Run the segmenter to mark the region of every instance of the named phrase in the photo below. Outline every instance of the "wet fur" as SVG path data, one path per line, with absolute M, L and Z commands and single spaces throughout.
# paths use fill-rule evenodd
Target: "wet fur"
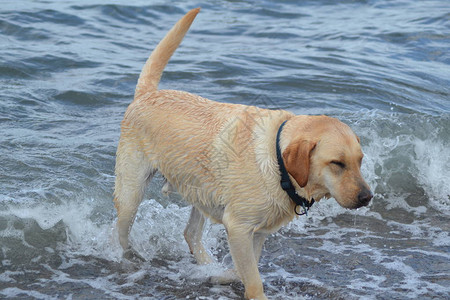
M 288 120 L 281 135 L 281 147 L 285 163 L 299 194 L 306 198 L 319 200 L 324 197 L 334 197 L 343 207 L 354 208 L 367 204 L 372 196 L 360 173 L 362 154 L 358 138 L 349 127 L 336 119 L 324 116 L 298 116 L 283 110 L 268 110 L 250 106 L 215 102 L 187 92 L 157 89 L 161 75 L 172 54 L 180 43 L 200 9 L 194 9 L 187 13 L 171 30 L 152 53 L 144 66 L 137 85 L 134 101 L 129 105 L 122 122 L 116 161 L 115 206 L 117 210 L 119 239 L 126 257 L 140 257 L 129 245 L 128 236 L 145 189 L 155 172 L 159 171 L 167 180 L 166 190 L 173 188 L 185 198 L 193 207 L 185 232 L 186 240 L 198 263 L 205 264 L 213 261 L 203 246 L 201 240 L 205 217 L 225 226 L 236 272 L 244 284 L 246 298 L 266 299 L 257 265 L 265 238 L 269 234 L 274 232 L 294 218 L 294 204 L 280 186 L 280 176 L 275 151 L 276 134 L 281 122 Z M 231 273 L 218 279 L 223 282 L 234 279 Z M 335 161 L 342 162 L 346 168 L 341 168 Z

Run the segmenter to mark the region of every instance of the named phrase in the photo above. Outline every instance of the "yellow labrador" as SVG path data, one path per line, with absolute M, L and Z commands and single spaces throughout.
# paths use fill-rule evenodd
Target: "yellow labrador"
M 134 101 L 129 105 L 122 122 L 116 161 L 115 204 L 118 214 L 118 230 L 120 243 L 124 250 L 124 257 L 140 257 L 129 245 L 128 236 L 146 187 L 156 171 L 162 173 L 170 185 L 193 206 L 190 218 L 184 233 L 191 251 L 200 265 L 213 262 L 201 242 L 204 223 L 206 217 L 225 226 L 236 272 L 245 287 L 245 296 L 250 299 L 266 299 L 257 265 L 265 238 L 293 219 L 302 210 L 299 205 L 307 209 L 314 200 L 332 197 L 343 207 L 356 208 L 367 205 L 372 197 L 372 193 L 361 175 L 360 170 L 363 155 L 358 138 L 349 127 L 338 120 L 330 117 L 297 115 L 281 110 L 267 110 L 252 106 L 219 103 L 186 92 L 171 90 L 157 90 L 161 75 L 168 61 L 180 43 L 200 9 L 193 9 L 184 16 L 169 32 L 154 50 L 143 68 L 137 84 Z

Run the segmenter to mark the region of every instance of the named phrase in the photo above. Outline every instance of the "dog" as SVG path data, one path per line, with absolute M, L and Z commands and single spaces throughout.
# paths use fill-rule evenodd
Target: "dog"
M 363 156 L 359 139 L 349 127 L 335 118 L 324 116 L 295 115 L 285 110 L 269 110 L 251 106 L 215 102 L 187 92 L 171 90 L 157 90 L 163 69 L 182 40 L 200 9 L 190 11 L 176 23 L 150 55 L 143 68 L 137 83 L 134 99 L 127 109 L 121 125 L 121 133 L 116 156 L 114 201 L 118 216 L 117 223 L 119 239 L 125 258 L 142 258 L 129 244 L 128 238 L 135 216 L 147 185 L 158 170 L 167 181 L 164 190 L 174 189 L 193 206 L 184 235 L 191 252 L 199 264 L 208 264 L 214 262 L 201 242 L 204 223 L 207 217 L 225 227 L 236 275 L 244 284 L 246 299 L 266 299 L 257 265 L 265 238 L 286 224 L 315 201 L 332 197 L 343 207 L 353 209 L 368 205 L 373 195 L 368 185 L 362 177 L 360 169 Z

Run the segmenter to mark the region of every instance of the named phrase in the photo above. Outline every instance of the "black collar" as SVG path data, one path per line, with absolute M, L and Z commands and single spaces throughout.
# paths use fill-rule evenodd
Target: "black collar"
M 280 146 L 280 138 L 282 129 L 287 121 L 284 121 L 279 128 L 276 139 L 276 148 L 277 160 L 279 168 L 281 175 L 281 179 L 280 183 L 282 188 L 289 196 L 296 205 L 294 210 L 297 215 L 301 215 L 306 214 L 309 209 L 314 203 L 314 198 L 310 202 L 303 197 L 297 194 L 295 188 L 292 183 L 290 179 L 289 175 L 284 164 Z M 298 206 L 302 206 L 303 210 L 302 212 L 298 212 L 297 209 Z

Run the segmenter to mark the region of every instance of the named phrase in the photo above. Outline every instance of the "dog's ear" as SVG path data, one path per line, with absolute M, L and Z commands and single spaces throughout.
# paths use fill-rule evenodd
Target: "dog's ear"
M 310 158 L 311 152 L 315 147 L 317 143 L 301 139 L 290 143 L 283 153 L 283 157 L 286 169 L 290 175 L 294 177 L 294 178 L 301 188 L 307 185 L 310 166 Z

